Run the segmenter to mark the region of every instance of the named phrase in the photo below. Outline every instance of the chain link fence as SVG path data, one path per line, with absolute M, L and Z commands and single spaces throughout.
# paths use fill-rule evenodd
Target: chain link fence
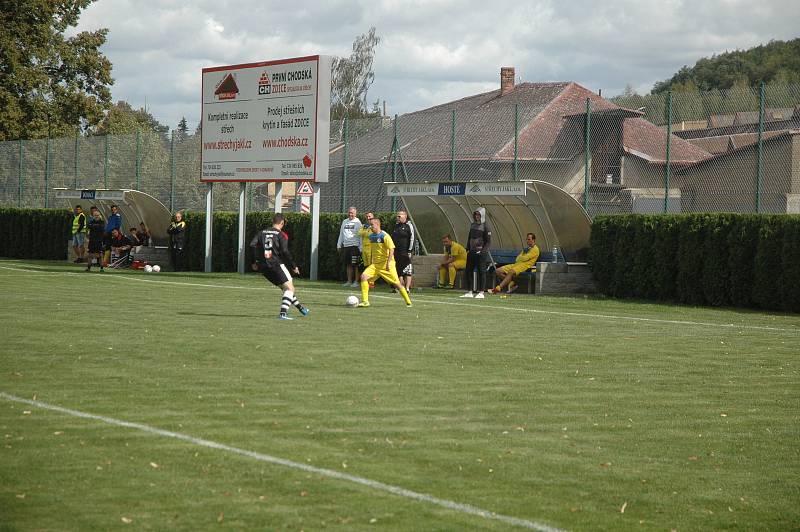
M 622 97 L 607 100 L 573 83 L 522 83 L 502 97 L 496 91 L 404 115 L 331 122 L 329 183 L 322 185 L 322 211 L 343 213 L 351 204 L 363 210 L 387 211 L 399 208 L 398 201 L 386 196 L 386 182 L 502 181 L 539 179 L 561 187 L 583 205 L 591 215 L 638 212 L 701 212 L 718 211 L 764 213 L 800 212 L 800 86 L 773 85 L 717 91 Z M 204 210 L 206 186 L 199 181 L 200 141 L 197 135 L 168 137 L 150 132 L 135 134 L 0 142 L 0 205 L 56 208 L 53 188 L 133 188 L 152 195 L 170 209 Z M 274 210 L 275 186 L 269 183 L 249 183 L 246 197 L 250 210 Z M 217 183 L 214 187 L 214 210 L 237 210 L 239 184 Z M 284 184 L 284 210 L 300 210 L 293 183 Z

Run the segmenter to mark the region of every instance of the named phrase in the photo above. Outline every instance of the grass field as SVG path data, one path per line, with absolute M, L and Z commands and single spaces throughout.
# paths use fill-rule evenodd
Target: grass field
M 492 296 L 483 301 L 460 300 L 455 293 L 427 290 L 413 293 L 413 309 L 384 288 L 373 291 L 371 309 L 344 308 L 347 290 L 332 283 L 299 281 L 297 294 L 311 309 L 310 316 L 286 323 L 275 319 L 280 292 L 255 275 L 112 272 L 87 274 L 70 264 L 0 260 L 2 342 L 0 346 L 0 530 L 322 530 L 496 530 L 519 529 L 620 530 L 798 529 L 800 521 L 800 316 L 736 310 L 707 309 L 582 297 Z

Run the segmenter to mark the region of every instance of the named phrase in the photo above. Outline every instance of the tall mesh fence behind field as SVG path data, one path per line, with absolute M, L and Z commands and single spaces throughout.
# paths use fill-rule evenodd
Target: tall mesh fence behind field
M 576 96 L 503 104 L 502 98 L 469 107 L 461 101 L 428 110 L 398 116 L 331 121 L 329 182 L 322 185 L 322 211 L 343 212 L 352 204 L 362 210 L 384 211 L 399 208 L 400 201 L 386 196 L 386 182 L 414 182 L 542 180 L 563 188 L 592 215 L 637 212 L 800 212 L 800 86 L 768 85 L 761 87 L 702 92 L 679 92 L 650 96 L 619 97 L 609 101 L 586 91 Z M 206 185 L 200 182 L 200 136 L 165 136 L 150 131 L 136 134 L 0 142 L 0 206 L 66 207 L 55 203 L 53 188 L 103 189 L 132 188 L 151 194 L 171 209 L 204 210 Z M 247 205 L 250 210 L 274 210 L 275 184 L 251 183 L 247 185 Z M 237 210 L 239 183 L 214 184 L 214 209 Z M 293 184 L 284 185 L 284 209 L 299 210 Z

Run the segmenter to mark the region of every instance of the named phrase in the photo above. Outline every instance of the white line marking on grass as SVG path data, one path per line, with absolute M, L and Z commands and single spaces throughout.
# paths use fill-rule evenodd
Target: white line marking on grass
M 671 320 L 620 315 L 614 315 L 561 311 L 553 311 L 486 304 L 480 304 L 452 301 L 444 301 L 426 298 L 416 293 L 414 300 L 430 304 L 459 306 L 484 309 L 502 310 L 525 313 L 556 315 L 600 319 L 619 320 L 677 325 L 681 325 L 730 329 L 757 330 L 800 334 L 800 329 L 796 329 L 742 324 L 701 322 L 682 320 Z M 208 288 L 243 290 L 268 290 L 272 287 L 233 286 L 202 283 L 171 281 L 139 278 L 125 275 L 115 276 L 104 276 L 104 278 L 149 283 Z M 303 287 L 304 291 L 334 294 L 342 294 L 342 291 L 308 287 Z M 57 275 L 82 275 L 74 272 L 34 272 L 38 273 L 49 273 Z M 371 298 L 388 299 L 395 299 L 395 297 L 385 295 L 371 294 Z M 23 272 L 32 271 L 24 269 L 0 266 L 4 269 Z
M 359 484 L 369 488 L 386 492 L 399 496 L 443 507 L 457 512 L 499 521 L 524 528 L 546 532 L 557 532 L 561 530 L 547 525 L 511 516 L 499 514 L 470 505 L 439 498 L 400 487 L 330 469 L 320 468 L 276 457 L 170 431 L 160 429 L 146 425 L 83 412 L 33 400 L 25 399 L 0 391 L 0 397 L 7 400 L 65 414 L 70 416 L 98 421 L 111 425 L 132 429 L 187 442 L 191 444 L 236 454 L 271 464 L 279 465 L 335 479 Z

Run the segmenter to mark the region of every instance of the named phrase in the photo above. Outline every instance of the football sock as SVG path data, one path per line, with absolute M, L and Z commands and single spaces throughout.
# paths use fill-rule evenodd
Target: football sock
M 294 306 L 299 310 L 300 310 L 304 307 L 303 306 L 295 296 L 292 296 L 291 300 L 291 304 Z
M 411 301 L 409 296 L 405 288 L 401 286 L 400 285 L 399 291 L 405 302 L 409 305 L 411 304 Z
M 361 281 L 360 286 L 361 287 L 362 301 L 366 302 L 368 301 L 369 287 L 369 282 L 367 281 Z
M 293 292 L 289 290 L 285 290 L 283 294 L 280 309 L 280 314 L 286 314 L 290 305 L 292 304 L 292 299 L 294 299 Z

